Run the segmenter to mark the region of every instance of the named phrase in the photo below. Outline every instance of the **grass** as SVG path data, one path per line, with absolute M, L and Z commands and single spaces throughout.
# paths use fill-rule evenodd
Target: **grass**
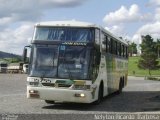
M 145 70 L 138 68 L 137 64 L 138 66 L 138 59 L 139 61 L 140 57 L 129 57 L 128 73 L 130 76 L 149 76 L 149 74 L 148 70 Z M 151 75 L 154 76 L 160 76 L 160 68 L 156 70 L 151 70 Z M 134 73 L 135 71 L 135 75 Z

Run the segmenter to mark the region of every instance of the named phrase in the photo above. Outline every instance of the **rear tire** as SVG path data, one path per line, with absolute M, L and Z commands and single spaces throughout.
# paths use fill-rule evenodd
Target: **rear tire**
M 48 104 L 54 104 L 55 102 L 56 101 L 46 100 L 44 101 Z

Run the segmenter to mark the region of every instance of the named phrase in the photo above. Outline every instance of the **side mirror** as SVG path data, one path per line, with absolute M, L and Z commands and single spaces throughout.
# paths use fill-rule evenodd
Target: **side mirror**
M 26 63 L 27 61 L 27 48 L 24 48 L 23 55 L 23 62 Z
M 107 45 L 105 44 L 107 43 L 105 39 L 103 42 L 102 40 L 102 44 Z
M 29 61 L 28 56 L 27 58 L 28 53 L 28 49 L 26 49 L 31 47 L 29 46 L 25 46 L 23 52 L 23 61 L 24 63 L 28 63 Z

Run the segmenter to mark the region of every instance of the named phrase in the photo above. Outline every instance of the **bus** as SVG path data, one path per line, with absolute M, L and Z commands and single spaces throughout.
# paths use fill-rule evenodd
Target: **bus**
M 84 103 L 92 103 L 99 104 L 103 98 L 108 95 L 117 91 L 120 93 L 127 83 L 128 67 L 128 44 L 121 38 L 117 37 L 102 27 L 92 23 L 83 22 L 79 21 L 50 21 L 48 22 L 41 22 L 36 24 L 35 27 L 33 38 L 30 45 L 24 47 L 23 57 L 25 63 L 28 63 L 27 91 L 27 98 L 32 99 L 39 99 L 43 100 L 47 103 L 65 102 Z M 30 48 L 30 56 L 28 59 L 29 50 Z

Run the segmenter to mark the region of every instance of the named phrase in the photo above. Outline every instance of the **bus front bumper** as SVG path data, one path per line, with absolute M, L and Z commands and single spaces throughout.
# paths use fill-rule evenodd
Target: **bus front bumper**
M 91 91 L 87 90 L 79 90 L 67 89 L 53 88 L 37 87 L 33 87 L 27 86 L 27 98 L 31 98 L 32 100 L 32 98 L 36 99 L 49 100 L 53 101 L 66 102 L 84 103 L 90 103 L 94 101 L 93 99 L 93 95 Z

